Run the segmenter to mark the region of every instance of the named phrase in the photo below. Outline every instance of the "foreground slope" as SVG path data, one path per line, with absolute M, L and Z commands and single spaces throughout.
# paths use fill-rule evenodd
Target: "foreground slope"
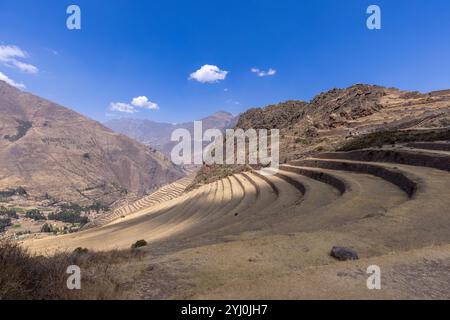
M 116 133 L 98 123 L 70 110 L 51 102 L 16 89 L 0 80 L 0 190 L 23 186 L 32 197 L 48 197 L 59 200 L 83 203 L 91 203 L 97 201 L 107 204 L 111 204 L 122 198 L 141 196 L 154 189 L 182 177 L 183 173 L 160 154 L 131 139 Z
M 25 242 L 26 246 L 37 252 L 50 252 L 63 249 L 70 250 L 80 246 L 96 250 L 126 248 L 139 239 L 148 240 L 148 270 L 134 289 L 138 297 L 149 298 L 185 297 L 196 298 L 400 298 L 450 298 L 448 267 L 450 259 L 450 199 L 447 194 L 450 187 L 450 166 L 449 141 L 431 143 L 407 144 L 347 152 L 319 154 L 311 158 L 295 160 L 283 165 L 277 176 L 265 177 L 254 171 L 242 172 L 203 186 L 180 197 L 145 209 L 101 227 L 70 235 Z M 365 271 L 370 264 L 378 264 L 387 274 L 384 292 L 367 291 Z M 336 245 L 354 248 L 362 259 L 356 262 L 340 263 L 329 256 L 330 249 Z
M 450 252 L 450 199 L 447 194 L 450 187 L 450 134 L 449 125 L 450 91 L 423 94 L 373 86 L 358 85 L 345 89 L 336 89 L 320 95 L 310 103 L 290 102 L 262 109 L 252 109 L 240 117 L 238 128 L 277 128 L 281 130 L 281 154 L 283 161 L 277 176 L 265 177 L 247 167 L 244 171 L 221 170 L 220 166 L 205 167 L 197 178 L 197 187 L 172 200 L 163 193 L 159 195 L 164 201 L 140 208 L 123 218 L 115 220 L 101 227 L 62 237 L 29 241 L 24 244 L 36 252 L 52 252 L 56 250 L 71 250 L 80 246 L 96 250 L 128 248 L 137 240 L 144 239 L 150 244 L 143 250 L 147 253 L 147 269 L 131 291 L 138 298 L 438 298 L 450 298 L 449 280 Z M 367 268 L 371 264 L 380 265 L 383 274 L 382 291 L 371 291 L 366 288 Z M 351 247 L 358 252 L 360 260 L 341 263 L 328 255 L 333 246 Z
M 333 89 L 318 95 L 308 102 L 295 100 L 268 106 L 264 108 L 253 108 L 241 114 L 236 127 L 243 129 L 278 129 L 280 133 L 280 162 L 284 163 L 325 151 L 334 151 L 340 149 L 355 137 L 359 137 L 363 135 L 406 130 L 423 130 L 450 127 L 450 90 L 437 91 L 428 93 L 412 92 L 372 85 L 358 84 L 344 89 Z M 217 166 L 203 166 L 194 182 L 195 186 L 207 182 L 211 182 L 230 172 L 240 172 L 241 166 Z

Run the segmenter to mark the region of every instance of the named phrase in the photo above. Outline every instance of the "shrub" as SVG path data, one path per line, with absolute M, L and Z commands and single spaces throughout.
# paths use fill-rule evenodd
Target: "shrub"
M 79 247 L 77 248 L 73 251 L 73 254 L 81 255 L 84 254 L 86 254 L 90 251 L 86 248 Z
M 15 191 L 13 190 L 2 190 L 4 191 L 0 191 L 0 196 L 4 198 L 12 197 L 15 193 Z
M 131 246 L 132 249 L 135 249 L 146 246 L 147 244 L 148 243 L 144 240 L 140 240 L 138 241 Z
M 20 120 L 15 120 L 18 122 L 18 126 L 16 127 L 17 133 L 13 136 L 6 135 L 4 138 L 7 140 L 11 141 L 9 142 L 13 142 L 17 141 L 23 137 L 27 134 L 28 130 L 32 128 L 32 122 L 28 121 Z
M 41 227 L 41 232 L 44 233 L 52 233 L 54 231 L 52 226 L 46 223 Z
M 0 215 L 2 215 L 6 216 L 10 218 L 18 219 L 18 216 L 16 210 L 12 209 L 8 209 L 4 207 L 0 207 Z
M 8 216 L 7 218 L 0 218 L 0 232 L 4 232 L 6 229 L 8 227 L 12 225 L 11 220 Z
M 316 149 L 317 152 L 323 152 L 325 150 L 324 146 L 318 146 Z
M 12 210 L 9 210 L 7 213 L 8 217 L 15 219 L 18 219 L 19 218 L 16 211 Z
M 15 189 L 9 189 L 1 191 L 0 192 L 0 197 L 7 198 L 17 195 L 20 196 L 26 196 L 27 194 L 26 190 L 22 187 L 19 187 Z
M 26 190 L 22 187 L 18 187 L 15 191 L 15 194 L 18 195 L 22 196 L 26 196 L 27 194 Z
M 37 209 L 32 209 L 34 210 L 27 211 L 25 215 L 25 217 L 35 220 L 35 221 L 46 220 L 45 216 Z

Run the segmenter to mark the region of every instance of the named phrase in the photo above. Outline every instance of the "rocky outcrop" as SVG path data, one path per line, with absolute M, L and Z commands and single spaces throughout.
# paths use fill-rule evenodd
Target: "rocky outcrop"
M 402 142 L 418 141 L 422 138 L 432 141 L 438 138 L 445 138 L 446 134 L 441 128 L 450 125 L 450 90 L 429 93 L 425 94 L 372 85 L 358 84 L 345 89 L 334 89 L 320 94 L 309 102 L 301 101 L 290 101 L 262 108 L 253 108 L 240 115 L 237 127 L 244 129 L 280 129 L 280 163 L 285 163 L 328 151 L 360 149 L 371 146 Z M 214 181 L 214 177 L 223 177 L 217 172 L 227 172 L 234 173 L 242 171 L 242 167 L 236 166 L 215 166 L 212 171 L 210 167 L 203 167 L 194 183 L 199 184 Z M 431 129 L 431 133 L 427 135 L 425 131 Z M 417 153 L 414 157 L 421 157 Z

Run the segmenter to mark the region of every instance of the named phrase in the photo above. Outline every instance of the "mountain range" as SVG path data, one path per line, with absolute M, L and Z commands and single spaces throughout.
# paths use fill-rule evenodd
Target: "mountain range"
M 104 125 L 115 131 L 123 134 L 144 144 L 152 147 L 161 152 L 168 157 L 170 157 L 171 150 L 176 143 L 171 141 L 171 133 L 177 129 L 187 129 L 193 136 L 193 122 L 189 122 L 178 124 L 165 123 L 144 119 L 121 118 L 107 121 Z M 219 111 L 211 115 L 199 120 L 202 121 L 203 130 L 214 129 L 224 130 L 235 127 L 239 117 L 224 111 Z

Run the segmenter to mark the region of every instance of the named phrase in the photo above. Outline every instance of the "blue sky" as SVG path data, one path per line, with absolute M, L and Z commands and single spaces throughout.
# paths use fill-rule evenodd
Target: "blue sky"
M 446 0 L 312 0 L 308 1 L 292 0 L 189 0 L 117 1 L 95 0 L 48 0 L 39 2 L 31 0 L 0 0 L 0 47 L 15 46 L 25 53 L 23 57 L 0 61 L 0 73 L 16 83 L 26 85 L 25 90 L 54 101 L 100 121 L 122 116 L 148 118 L 158 121 L 179 122 L 200 118 L 218 110 L 225 110 L 236 114 L 251 107 L 258 107 L 291 99 L 310 99 L 316 94 L 334 87 L 346 87 L 356 83 L 371 83 L 411 90 L 427 91 L 450 88 L 450 2 Z M 202 83 L 188 77 L 205 65 L 217 66 L 220 80 L 213 83 Z M 368 30 L 366 26 L 366 8 L 372 4 L 380 5 L 382 12 L 382 30 Z M 82 29 L 70 31 L 66 26 L 66 9 L 71 3 L 81 7 Z M 121 103 L 140 112 L 134 113 L 112 112 L 110 103 Z M 131 99 L 144 96 L 159 106 L 158 110 L 138 106 L 154 106 L 142 99 L 132 104 Z M 251 68 L 258 68 L 263 74 L 252 72 Z

